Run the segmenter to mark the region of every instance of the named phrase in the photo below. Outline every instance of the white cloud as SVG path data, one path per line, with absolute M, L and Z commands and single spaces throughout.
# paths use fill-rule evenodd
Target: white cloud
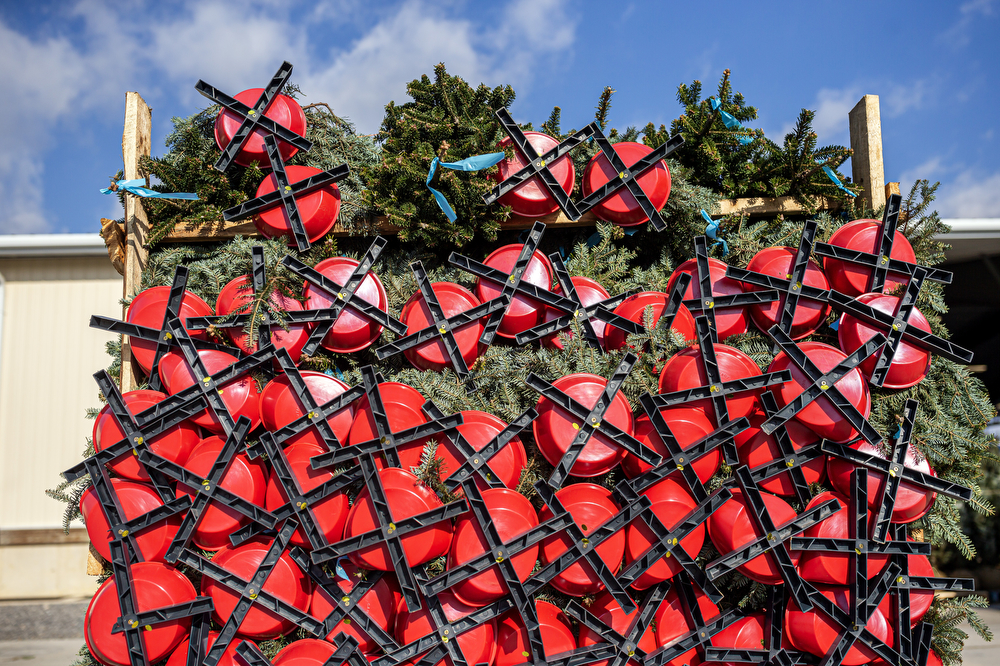
M 975 22 L 982 17 L 992 15 L 994 0 L 971 0 L 959 6 L 959 18 L 952 26 L 938 36 L 938 41 L 957 49 L 967 46 L 971 40 L 969 32 Z
M 918 179 L 925 179 L 933 181 L 940 178 L 941 174 L 951 169 L 944 162 L 941 156 L 933 156 L 922 163 L 913 167 L 902 173 L 897 177 L 891 177 L 887 176 L 886 180 L 900 182 L 902 188 L 907 189 Z
M 442 61 L 472 84 L 510 83 L 523 92 L 549 56 L 569 52 L 576 38 L 577 13 L 566 0 L 510 0 L 501 10 L 496 26 L 456 17 L 453 6 L 410 0 L 381 11 L 382 18 L 344 49 L 320 54 L 309 44 L 309 30 L 316 34 L 326 22 L 355 28 L 372 13 L 360 0 L 341 0 L 313 7 L 280 0 L 191 0 L 167 13 L 121 13 L 102 0 L 79 0 L 65 15 L 75 23 L 72 37 L 29 37 L 0 22 L 0 85 L 7 95 L 0 109 L 1 126 L 19 128 L 0 143 L 0 233 L 36 233 L 52 230 L 44 215 L 43 191 L 44 163 L 56 130 L 89 122 L 94 113 L 118 113 L 122 90 L 141 90 L 148 99 L 172 95 L 191 105 L 200 100 L 192 85 L 199 78 L 230 92 L 262 85 L 284 59 L 297 65 L 294 77 L 313 101 L 326 101 L 368 133 L 378 129 L 387 100 L 407 101 L 404 85 Z M 293 19 L 293 10 L 304 8 L 309 20 Z
M 848 114 L 861 98 L 862 94 L 859 87 L 850 87 L 840 90 L 822 89 L 818 92 L 815 107 L 816 114 L 813 123 L 814 128 L 820 138 L 819 143 L 825 144 L 843 140 L 848 134 L 849 127 Z
M 943 218 L 1000 218 L 1000 172 L 987 175 L 970 171 L 962 172 L 952 183 L 943 183 L 940 188 L 937 208 Z

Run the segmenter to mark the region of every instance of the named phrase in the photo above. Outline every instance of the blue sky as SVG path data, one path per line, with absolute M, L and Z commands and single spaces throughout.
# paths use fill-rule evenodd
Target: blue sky
M 1000 163 L 997 159 L 996 109 L 1000 104 L 1000 0 L 957 2 L 897 2 L 783 3 L 500 0 L 494 2 L 405 0 L 393 2 L 272 0 L 151 2 L 0 2 L 0 202 L 0 233 L 96 232 L 100 217 L 121 217 L 116 199 L 97 193 L 121 165 L 120 141 L 124 91 L 138 90 L 153 108 L 153 153 L 161 153 L 172 116 L 186 116 L 207 105 L 192 87 L 199 77 L 230 93 L 264 84 L 284 59 L 296 65 L 293 77 L 312 101 L 326 101 L 368 133 L 377 130 L 387 100 L 406 101 L 404 84 L 444 60 L 449 70 L 475 83 L 512 84 L 519 95 L 512 112 L 517 120 L 542 122 L 554 104 L 563 107 L 564 127 L 580 127 L 591 119 L 598 92 L 607 84 L 617 89 L 610 122 L 617 127 L 669 122 L 679 114 L 676 85 L 698 78 L 711 91 L 726 67 L 732 69 L 734 86 L 761 112 L 757 125 L 779 142 L 802 107 L 816 110 L 820 144 L 849 143 L 847 113 L 864 93 L 880 95 L 887 181 L 941 180 L 937 209 L 946 217 L 1000 217 Z

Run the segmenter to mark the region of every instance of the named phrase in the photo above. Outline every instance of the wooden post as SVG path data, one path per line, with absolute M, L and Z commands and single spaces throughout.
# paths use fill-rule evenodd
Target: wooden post
M 863 196 L 867 206 L 873 209 L 877 209 L 885 205 L 885 182 L 880 119 L 879 100 L 878 95 L 865 95 L 849 113 L 851 147 L 853 151 L 852 162 L 852 177 L 854 182 L 864 188 Z
M 146 246 L 149 229 L 149 224 L 141 199 L 131 195 L 125 195 L 125 218 L 126 244 L 123 280 L 123 297 L 127 299 L 135 295 L 140 289 L 141 274 L 147 263 L 148 253 Z M 139 161 L 142 156 L 149 156 L 151 152 L 151 110 L 140 95 L 136 92 L 126 92 L 125 114 L 122 144 L 125 180 L 139 178 Z M 120 388 L 123 393 L 133 389 L 140 383 L 136 379 L 141 374 L 132 357 L 127 336 L 122 336 L 122 366 Z

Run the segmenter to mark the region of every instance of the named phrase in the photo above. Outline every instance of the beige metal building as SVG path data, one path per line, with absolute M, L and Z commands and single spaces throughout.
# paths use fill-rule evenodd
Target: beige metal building
M 86 575 L 87 539 L 85 530 L 78 523 L 67 536 L 60 527 L 64 505 L 43 494 L 61 481 L 58 472 L 79 461 L 92 427 L 84 410 L 100 405 L 92 374 L 109 364 L 104 349 L 109 334 L 88 328 L 90 314 L 121 316 L 122 277 L 111 267 L 102 239 L 96 234 L 0 236 L 0 600 L 90 596 L 96 589 L 95 579 Z

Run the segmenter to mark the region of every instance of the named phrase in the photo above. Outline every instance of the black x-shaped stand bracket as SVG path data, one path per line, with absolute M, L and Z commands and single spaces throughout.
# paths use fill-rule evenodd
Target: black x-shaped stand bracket
M 265 116 L 268 109 L 290 77 L 293 67 L 287 60 L 282 64 L 252 108 L 201 80 L 194 87 L 199 93 L 243 119 L 240 127 L 228 144 L 223 148 L 220 157 L 214 166 L 218 170 L 224 172 L 242 149 L 255 130 L 276 137 L 302 151 L 307 152 L 313 147 L 311 141 Z
M 901 196 L 893 193 L 887 200 L 882 223 L 879 228 L 878 237 L 878 245 L 872 253 L 852 249 L 826 243 L 816 243 L 815 250 L 818 255 L 865 267 L 872 271 L 867 287 L 867 292 L 883 292 L 887 283 L 888 273 L 911 276 L 919 265 L 891 258 L 901 203 Z M 952 278 L 952 272 L 930 267 L 922 267 L 928 272 L 925 279 L 950 285 Z
M 318 271 L 307 266 L 288 254 L 283 260 L 283 264 L 290 270 L 306 280 L 311 285 L 326 296 L 332 303 L 326 308 L 285 313 L 289 323 L 313 323 L 317 324 L 303 348 L 303 356 L 310 356 L 314 354 L 323 340 L 333 327 L 345 307 L 350 307 L 352 311 L 368 320 L 386 328 L 400 336 L 405 335 L 407 327 L 396 318 L 361 298 L 356 291 L 370 271 L 387 243 L 383 237 L 377 237 L 343 286 Z
M 525 163 L 523 167 L 498 184 L 491 192 L 483 197 L 484 204 L 488 206 L 533 178 L 540 184 L 557 203 L 567 217 L 575 222 L 582 215 L 576 205 L 562 187 L 551 169 L 552 165 L 561 158 L 567 155 L 575 148 L 594 135 L 597 126 L 595 122 L 572 134 L 544 154 L 539 155 L 526 136 L 504 107 L 500 107 L 495 113 L 501 126 L 510 138 Z

